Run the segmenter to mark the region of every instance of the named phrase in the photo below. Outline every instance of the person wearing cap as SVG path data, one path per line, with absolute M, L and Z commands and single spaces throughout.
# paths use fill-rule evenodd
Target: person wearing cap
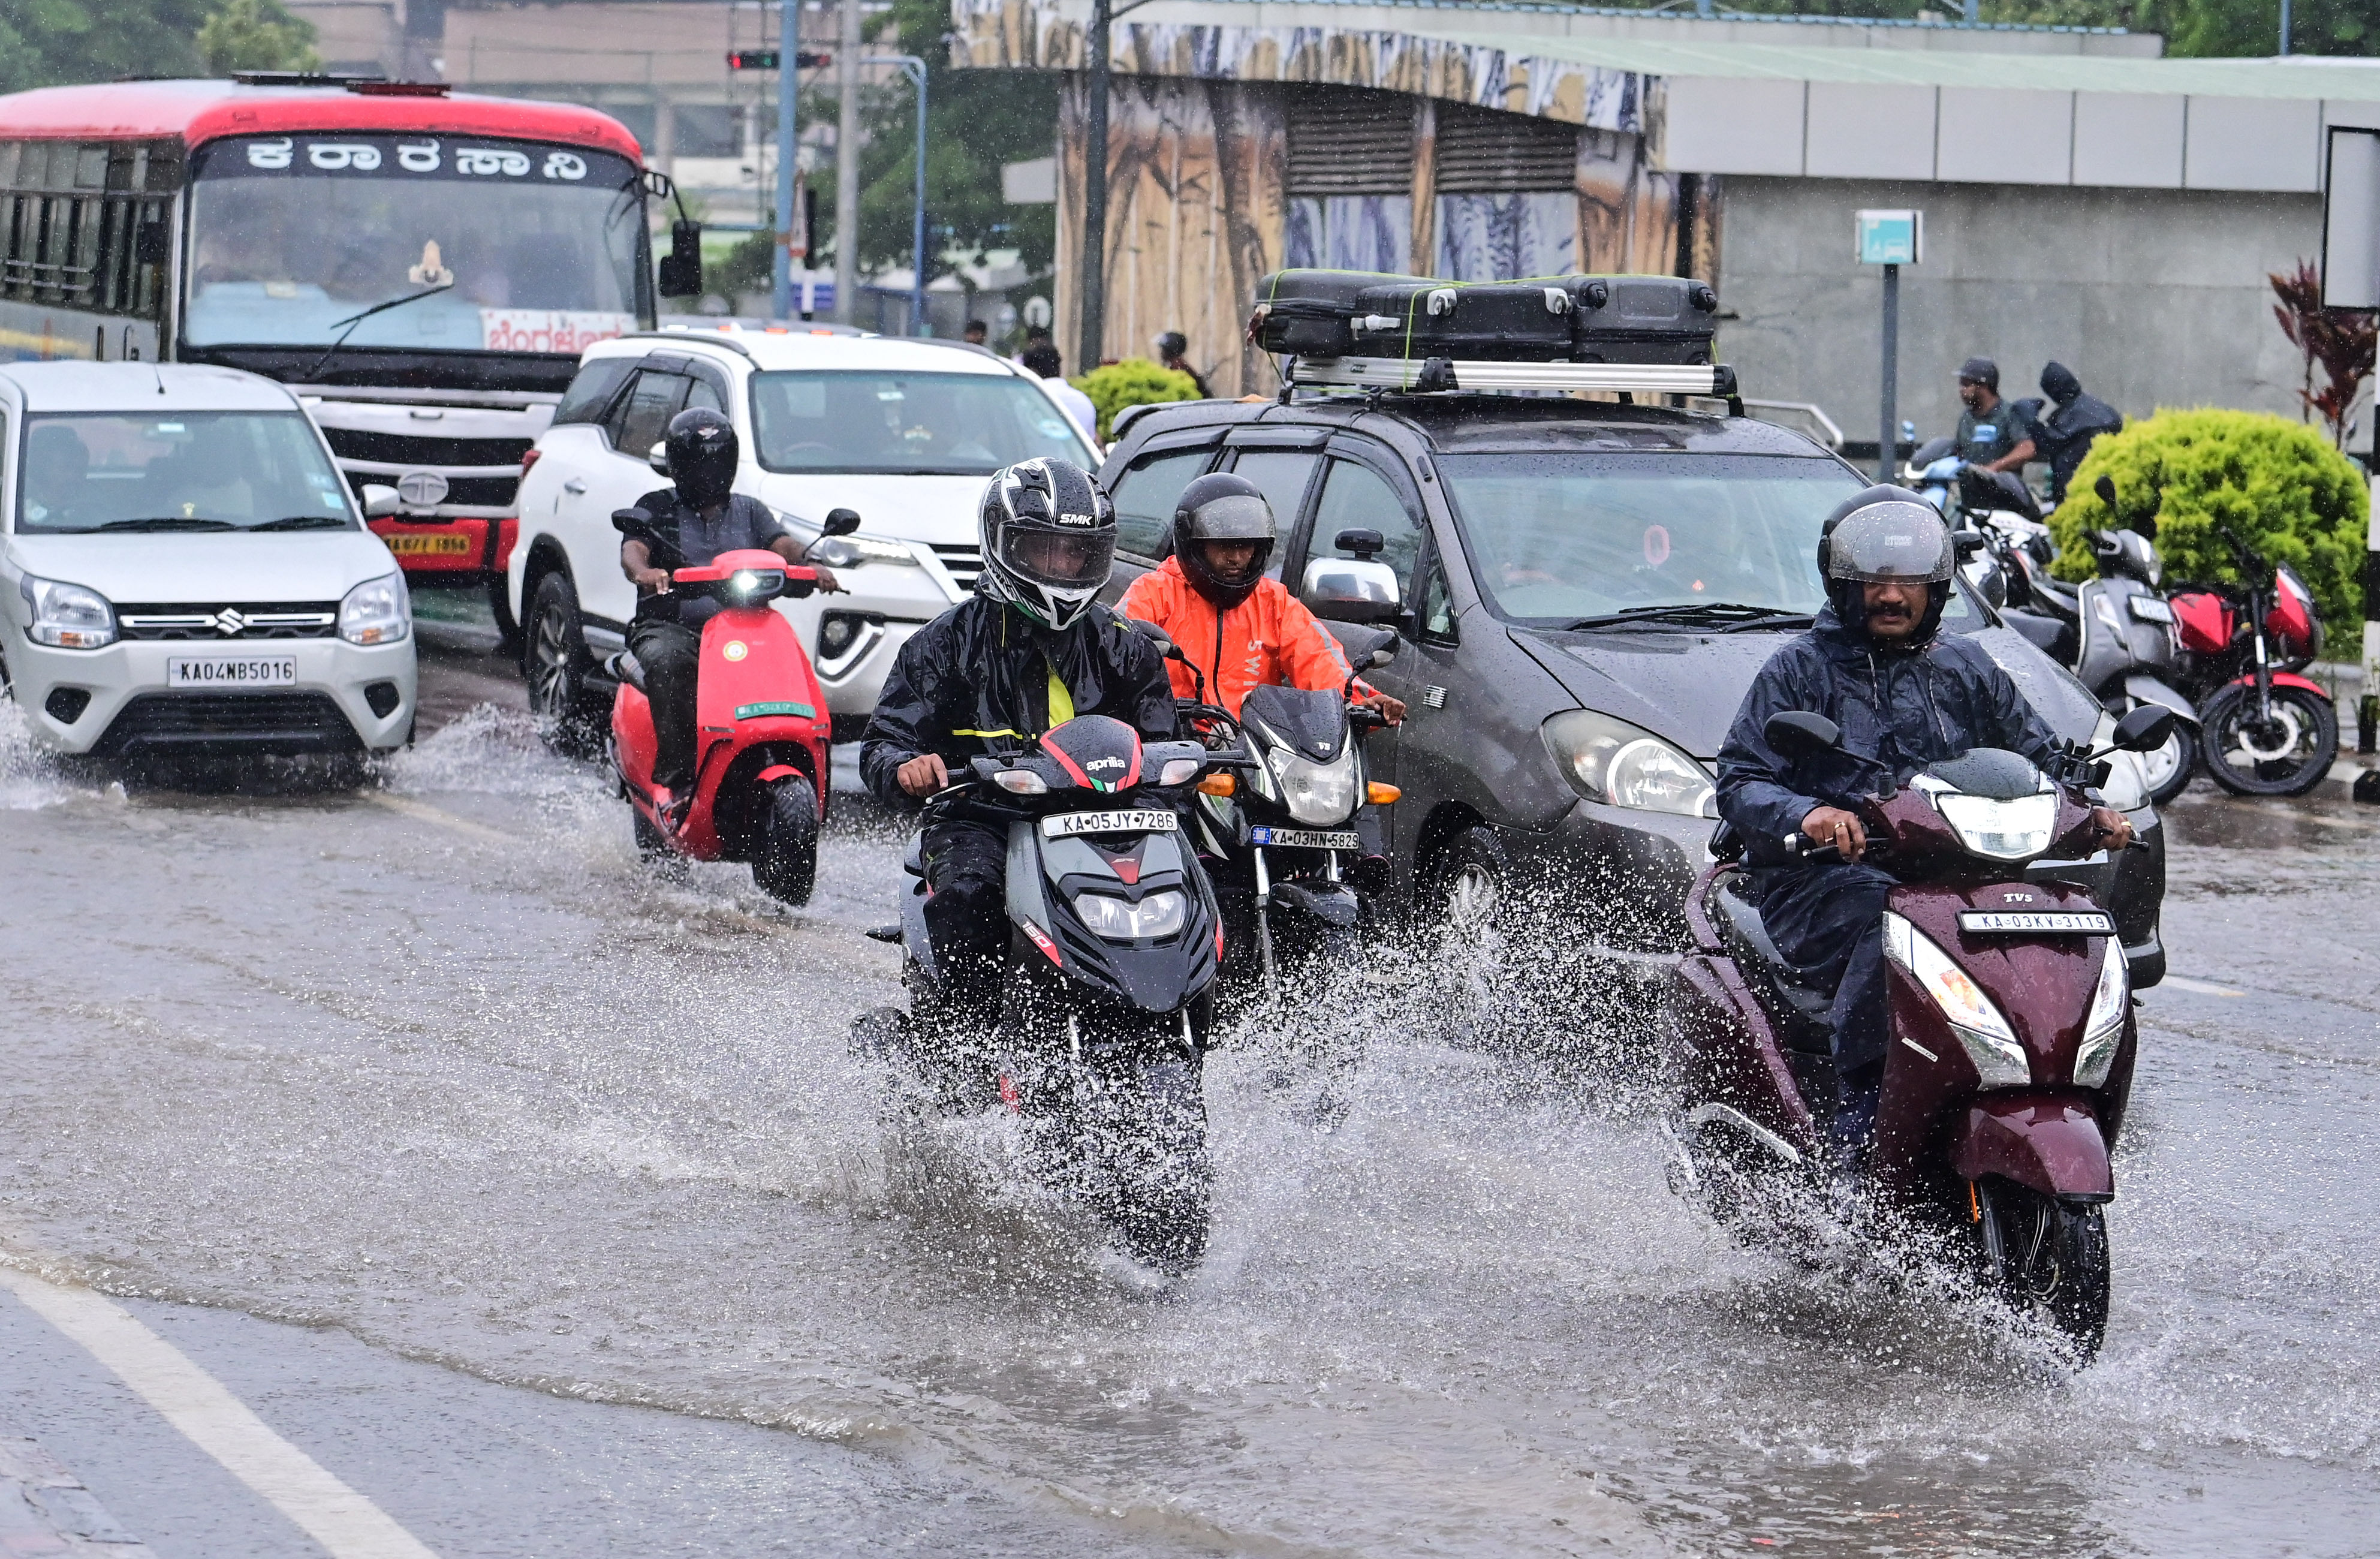
M 1882 770 L 1902 783 L 1928 765 L 1982 747 L 2013 750 L 2038 763 L 2049 756 L 2055 735 L 1974 637 L 1939 631 L 1954 582 L 1955 552 L 1949 530 L 1930 505 L 1904 488 L 1875 485 L 1847 500 L 1824 523 L 1816 554 L 1828 601 L 1810 629 L 1779 650 L 1755 677 L 1718 754 L 1718 806 L 1728 829 L 1742 842 L 1763 925 L 1778 950 L 1809 982 L 1834 991 L 1829 1017 L 1839 1090 L 1833 1130 L 1839 1169 L 1856 1175 L 1872 1135 L 1884 1067 L 1886 984 L 1880 920 L 1892 877 L 1864 860 L 1867 839 L 1854 799 L 1879 787 Z M 1841 728 L 1840 749 L 1790 759 L 1769 747 L 1764 730 L 1769 717 L 1788 710 L 1820 713 Z M 2131 829 L 2119 812 L 2099 804 L 2092 815 L 2110 850 L 2129 844 Z M 1789 855 L 1783 841 L 1796 834 L 1840 851 L 1840 861 L 1811 862 Z
M 1161 366 L 1170 371 L 1183 373 L 1191 379 L 1199 399 L 1214 398 L 1207 382 L 1187 359 L 1188 341 L 1185 335 L 1178 331 L 1167 331 L 1157 336 L 1154 343 Z
M 2018 471 L 2037 454 L 2033 430 L 2018 410 L 1998 396 L 1999 371 L 1992 359 L 1973 356 L 1962 364 L 1958 374 L 1959 396 L 1965 408 L 1955 436 L 1957 453 L 1971 463 L 1992 471 Z

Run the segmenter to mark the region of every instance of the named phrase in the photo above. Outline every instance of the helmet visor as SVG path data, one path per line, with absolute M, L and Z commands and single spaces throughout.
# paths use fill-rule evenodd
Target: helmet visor
M 1275 537 L 1275 523 L 1270 508 L 1263 498 L 1251 493 L 1229 493 L 1209 499 L 1186 511 L 1186 538 L 1196 541 L 1250 541 L 1271 542 Z
M 1045 587 L 1060 590 L 1095 589 L 1106 583 L 1111 574 L 1115 544 L 1115 532 L 1111 529 L 1074 534 L 1011 526 L 1002 526 L 999 542 L 1001 563 L 1014 574 Z
M 1930 506 L 1913 498 L 1909 501 L 1878 503 L 1852 513 L 1841 521 L 1830 537 L 1828 572 L 1830 578 L 1867 582 L 1949 580 L 1954 569 L 1954 548 L 1949 530 Z

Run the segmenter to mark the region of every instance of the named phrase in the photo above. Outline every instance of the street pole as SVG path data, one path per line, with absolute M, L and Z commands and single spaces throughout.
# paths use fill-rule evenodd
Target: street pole
M 1105 229 L 1107 225 L 1109 110 L 1111 81 L 1110 67 L 1111 0 L 1094 0 L 1088 38 L 1089 97 L 1087 126 L 1081 259 L 1077 282 L 1080 294 L 1079 333 L 1076 347 L 1077 372 L 1096 370 L 1103 356 Z
M 2285 57 L 2290 54 L 2291 18 L 2291 0 L 2280 0 L 2278 53 Z
M 840 97 L 837 143 L 835 291 L 833 316 L 836 323 L 850 323 L 856 318 L 858 285 L 859 208 L 859 120 L 858 93 L 862 24 L 861 0 L 843 0 L 840 45 L 836 61 Z
M 928 254 L 926 245 L 928 65 L 922 57 L 905 55 L 868 56 L 868 65 L 898 67 L 913 84 L 917 94 L 917 127 L 914 172 L 913 230 L 914 262 L 909 330 L 914 336 L 924 335 L 925 292 Z
M 1899 264 L 1883 265 L 1881 416 L 1877 479 L 1880 483 L 1890 483 L 1896 475 L 1897 381 L 1897 359 Z
M 779 238 L 772 260 L 772 317 L 789 319 L 795 311 L 791 245 L 796 225 L 795 186 L 798 140 L 796 116 L 799 79 L 799 0 L 782 0 L 780 23 L 776 189 L 776 224 Z

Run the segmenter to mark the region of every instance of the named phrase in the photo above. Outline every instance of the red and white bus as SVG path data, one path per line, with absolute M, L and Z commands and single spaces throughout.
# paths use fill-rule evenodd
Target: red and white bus
M 547 424 L 586 345 L 655 323 L 646 200 L 667 187 L 644 170 L 636 139 L 615 120 L 577 105 L 448 95 L 444 86 L 257 75 L 231 80 L 156 81 L 46 89 L 0 96 L 0 357 L 205 361 L 260 372 L 292 385 L 318 420 L 351 483 L 396 487 L 405 512 L 372 523 L 418 580 L 500 582 L 516 528 L 516 496 L 525 453 Z

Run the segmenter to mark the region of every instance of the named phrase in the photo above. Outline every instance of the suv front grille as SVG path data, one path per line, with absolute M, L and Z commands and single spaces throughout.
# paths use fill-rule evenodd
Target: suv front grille
M 221 745 L 289 752 L 358 749 L 362 744 L 335 700 L 322 692 L 251 692 L 248 693 L 146 693 L 130 700 L 114 719 L 95 749 L 104 757 L 143 749 Z
M 531 445 L 531 439 L 492 438 L 478 439 L 416 436 L 332 426 L 323 431 L 335 455 L 345 458 L 402 463 L 432 469 L 468 467 L 517 466 Z
M 982 569 L 980 548 L 976 544 L 947 544 L 932 543 L 931 549 L 940 563 L 964 591 L 972 591 Z
M 119 629 L 126 639 L 210 641 L 331 638 L 336 634 L 337 602 L 318 603 L 256 603 L 224 605 L 188 604 L 128 604 L 116 607 Z

